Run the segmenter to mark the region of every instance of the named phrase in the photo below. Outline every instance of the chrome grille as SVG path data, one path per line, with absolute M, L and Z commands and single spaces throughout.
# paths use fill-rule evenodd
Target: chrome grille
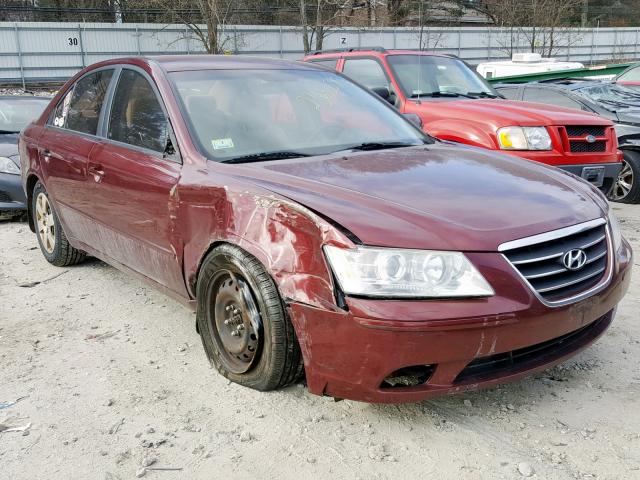
M 543 300 L 551 303 L 562 302 L 580 295 L 592 289 L 602 282 L 607 269 L 608 259 L 608 241 L 605 220 L 599 220 L 558 231 L 504 244 L 500 249 L 505 256 Z M 565 253 L 579 249 L 584 252 L 584 265 L 571 271 L 565 264 Z

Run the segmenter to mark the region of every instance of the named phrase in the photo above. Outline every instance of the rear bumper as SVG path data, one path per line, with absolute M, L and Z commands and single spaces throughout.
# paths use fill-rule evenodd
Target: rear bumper
M 395 403 L 420 401 L 431 397 L 487 387 L 515 380 L 559 363 L 581 351 L 603 334 L 613 320 L 615 308 L 627 290 L 630 280 L 631 250 L 626 242 L 618 256 L 618 262 L 609 285 L 597 294 L 577 303 L 555 308 L 542 305 L 527 286 L 514 276 L 510 278 L 499 254 L 469 254 L 473 262 L 496 288 L 496 295 L 492 298 L 460 301 L 404 301 L 348 299 L 349 311 L 340 310 L 330 311 L 296 303 L 289 304 L 289 313 L 296 329 L 305 360 L 305 368 L 309 389 L 312 393 L 369 402 Z M 383 383 L 392 373 L 408 367 L 419 367 L 427 379 L 418 385 L 390 387 Z
M 15 211 L 17 213 L 26 210 L 26 199 L 21 182 L 21 177 L 18 175 L 0 173 L 0 212 Z

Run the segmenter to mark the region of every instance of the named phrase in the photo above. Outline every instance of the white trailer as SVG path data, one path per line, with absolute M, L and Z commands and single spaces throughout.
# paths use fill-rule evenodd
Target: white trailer
M 518 53 L 513 55 L 511 61 L 500 61 L 480 63 L 477 67 L 477 72 L 485 78 L 500 77 L 518 75 L 567 70 L 584 68 L 583 64 L 579 62 L 574 62 L 558 61 L 553 58 L 543 58 L 539 53 Z

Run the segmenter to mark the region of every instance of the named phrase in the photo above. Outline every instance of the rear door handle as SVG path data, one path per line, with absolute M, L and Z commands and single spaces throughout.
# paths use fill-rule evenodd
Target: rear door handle
M 102 165 L 95 163 L 89 163 L 88 168 L 88 172 L 93 175 L 96 182 L 100 182 L 102 178 L 104 175 L 104 171 Z

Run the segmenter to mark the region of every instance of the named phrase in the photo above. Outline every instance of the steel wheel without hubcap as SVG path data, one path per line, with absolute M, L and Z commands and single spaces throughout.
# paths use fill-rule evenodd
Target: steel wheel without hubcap
M 240 275 L 227 270 L 219 271 L 212 283 L 213 287 L 212 298 L 214 302 L 213 315 L 210 319 L 212 340 L 217 344 L 220 360 L 227 370 L 235 374 L 245 373 L 250 369 L 259 355 L 262 344 L 261 335 L 262 325 L 259 311 L 252 293 L 248 284 Z
M 42 192 L 38 194 L 36 201 L 36 218 L 38 234 L 44 248 L 48 253 L 52 253 L 55 248 L 55 222 L 51 208 L 47 196 Z

